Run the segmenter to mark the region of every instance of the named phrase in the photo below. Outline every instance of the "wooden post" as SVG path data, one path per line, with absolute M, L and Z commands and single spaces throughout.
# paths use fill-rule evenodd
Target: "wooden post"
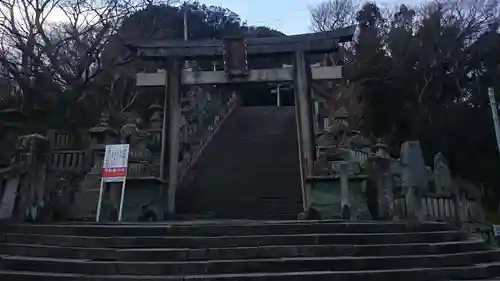
M 301 179 L 303 202 L 303 207 L 305 211 L 309 209 L 310 188 L 310 184 L 305 181 L 307 177 L 312 176 L 313 168 L 313 159 L 315 147 L 314 142 L 314 135 L 312 118 L 311 97 L 311 82 L 312 78 L 311 71 L 306 55 L 303 51 L 295 51 L 294 74 L 296 114 L 299 147 L 301 175 Z
M 169 61 L 168 74 L 168 80 L 167 84 L 168 89 L 169 111 L 169 131 L 168 135 L 169 139 L 169 145 L 168 154 L 169 158 L 168 173 L 168 214 L 175 214 L 175 200 L 178 181 L 178 168 L 179 140 L 180 129 L 179 127 L 181 110 L 180 106 L 181 84 L 182 67 L 180 58 L 173 58 Z M 164 138 L 167 132 L 163 132 Z

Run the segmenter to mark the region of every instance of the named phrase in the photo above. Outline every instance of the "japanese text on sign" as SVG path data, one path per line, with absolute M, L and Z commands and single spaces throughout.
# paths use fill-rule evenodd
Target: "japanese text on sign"
M 126 176 L 127 172 L 127 168 L 129 149 L 129 144 L 121 144 L 117 145 L 107 145 L 106 147 L 104 160 L 102 172 L 103 182 L 121 182 L 125 181 Z

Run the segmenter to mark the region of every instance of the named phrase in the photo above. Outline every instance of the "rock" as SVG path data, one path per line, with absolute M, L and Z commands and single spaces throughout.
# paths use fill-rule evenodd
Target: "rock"
M 424 161 L 422 150 L 418 141 L 406 141 L 401 148 L 401 153 L 402 175 L 401 175 L 403 191 L 407 201 L 407 205 L 408 215 L 418 220 L 423 220 L 424 216 L 422 206 L 422 199 L 423 195 L 429 192 L 428 184 L 428 171 Z
M 401 149 L 402 178 L 402 185 L 405 187 L 415 187 L 419 190 L 417 191 L 423 193 L 428 193 L 427 180 L 427 171 L 419 141 L 408 141 L 403 143 Z

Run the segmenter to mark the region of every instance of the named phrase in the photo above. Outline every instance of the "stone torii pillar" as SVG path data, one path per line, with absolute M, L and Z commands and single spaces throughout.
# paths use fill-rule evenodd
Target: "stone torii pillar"
M 162 134 L 161 159 L 160 169 L 160 177 L 163 182 L 163 186 L 161 192 L 164 197 L 165 181 L 168 186 L 167 203 L 168 201 L 167 210 L 168 214 L 175 214 L 175 200 L 178 182 L 178 156 L 179 152 L 180 122 L 181 107 L 180 104 L 181 89 L 182 69 L 182 58 L 178 57 L 171 57 L 167 63 L 167 71 L 165 74 L 165 95 Z
M 296 51 L 294 59 L 294 72 L 295 94 L 296 113 L 300 163 L 301 169 L 301 174 L 303 202 L 304 211 L 309 209 L 310 193 L 310 184 L 306 182 L 306 178 L 313 176 L 314 158 L 315 152 L 314 131 L 311 107 L 311 83 L 312 79 L 311 70 L 306 55 L 303 51 Z

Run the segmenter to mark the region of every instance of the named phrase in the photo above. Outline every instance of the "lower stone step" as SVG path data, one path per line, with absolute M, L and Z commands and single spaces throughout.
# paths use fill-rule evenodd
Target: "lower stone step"
M 287 257 L 315 257 L 338 256 L 383 256 L 412 255 L 441 254 L 486 250 L 486 245 L 483 240 L 477 239 L 472 240 L 432 243 L 391 244 L 369 245 L 297 245 L 244 247 L 224 248 L 189 249 L 141 248 L 118 249 L 106 248 L 65 247 L 21 244 L 0 244 L 0 254 L 4 255 L 36 257 L 66 258 L 98 260 L 143 261 L 168 261 L 240 259 L 274 258 Z
M 84 274 L 113 275 L 193 275 L 216 274 L 265 273 L 294 272 L 337 271 L 380 270 L 384 269 L 389 270 L 398 269 L 470 266 L 476 263 L 486 263 L 500 260 L 500 249 L 483 251 L 452 254 L 431 255 L 395 256 L 380 256 L 358 257 L 343 256 L 337 257 L 304 257 L 290 258 L 219 260 L 198 261 L 142 262 L 95 261 L 80 259 L 65 259 L 43 258 L 11 256 L 3 256 L 0 261 L 3 269 L 10 270 L 45 272 L 54 272 Z
M 131 281 L 184 281 L 191 280 L 214 281 L 306 281 L 314 280 L 321 281 L 328 281 L 332 280 L 341 281 L 399 281 L 403 280 L 408 281 L 423 281 L 456 280 L 486 279 L 496 276 L 500 276 L 500 262 L 480 264 L 468 266 L 437 268 L 425 268 L 389 270 L 334 271 L 302 272 L 274 273 L 235 274 L 207 275 L 157 276 L 133 275 L 108 276 L 52 273 L 28 272 L 18 271 L 0 270 L 0 280 L 5 281 L 38 281 L 42 280 L 59 281 L 73 281 L 77 280 L 88 281 L 106 281 L 110 280 Z
M 431 243 L 466 240 L 468 236 L 466 233 L 459 231 L 438 231 L 434 232 L 381 233 L 352 233 L 318 234 L 276 235 L 223 236 L 197 237 L 102 237 L 30 234 L 12 233 L 0 234 L 0 241 L 11 244 L 36 244 L 52 246 L 84 247 L 93 248 L 213 248 L 236 247 L 244 247 L 274 245 L 316 245 L 339 244 L 358 244 L 362 245 L 385 244 L 422 243 Z
M 450 225 L 444 223 L 378 222 L 356 222 L 334 221 L 266 221 L 262 222 L 256 221 L 214 221 L 198 220 L 182 223 L 178 222 L 149 224 L 132 223 L 124 224 L 97 224 L 93 223 L 63 224 L 18 224 L 0 225 L 0 233 L 27 233 L 53 235 L 86 236 L 216 236 L 239 235 L 262 235 L 320 233 L 393 233 L 427 231 L 427 232 L 453 230 Z M 185 217 L 180 219 L 190 219 Z

